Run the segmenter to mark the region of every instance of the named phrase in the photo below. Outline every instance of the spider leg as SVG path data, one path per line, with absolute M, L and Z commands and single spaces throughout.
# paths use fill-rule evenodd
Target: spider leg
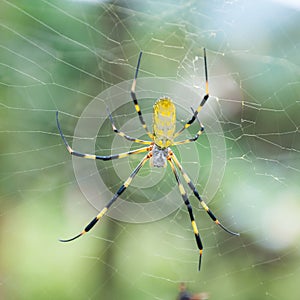
M 171 159 L 179 169 L 184 179 L 190 188 L 193 192 L 196 197 L 199 201 L 201 205 L 205 210 L 213 221 L 218 225 L 224 230 L 230 234 L 233 235 L 239 236 L 241 234 L 232 231 L 226 228 L 217 218 L 207 205 L 203 200 L 199 194 L 199 193 L 191 180 L 187 174 L 184 170 L 182 166 L 173 152 L 171 150 L 170 157 L 171 155 Z
M 60 239 L 61 242 L 67 242 L 72 241 L 78 238 L 86 233 L 91 230 L 94 226 L 107 212 L 112 205 L 118 198 L 126 189 L 130 184 L 133 179 L 142 167 L 146 162 L 152 155 L 150 151 L 141 161 L 127 179 L 118 190 L 107 204 L 99 213 L 95 218 L 91 220 L 89 224 L 84 228 L 82 232 L 72 238 L 68 239 Z
M 198 117 L 197 116 L 198 123 L 199 121 L 200 128 L 199 130 L 193 138 L 191 138 L 184 140 L 176 142 L 175 141 L 173 145 L 180 145 L 196 141 L 199 137 L 204 131 L 204 127 L 202 123 L 200 121 Z M 194 113 L 194 109 L 192 108 L 191 108 L 193 113 Z
M 174 138 L 178 136 L 194 122 L 197 117 L 198 114 L 201 110 L 205 104 L 209 97 L 209 89 L 208 80 L 207 63 L 206 54 L 206 50 L 204 47 L 204 63 L 205 77 L 206 83 L 205 87 L 206 93 L 203 98 L 196 110 L 194 112 L 192 117 L 179 131 L 175 133 Z
M 197 226 L 194 217 L 192 209 L 192 207 L 187 196 L 187 194 L 181 182 L 180 181 L 178 173 L 170 157 L 169 156 L 168 161 L 169 162 L 177 182 L 180 193 L 189 213 L 189 215 L 191 223 L 194 233 L 196 241 L 199 251 L 199 258 L 198 271 L 200 271 L 202 255 L 203 251 L 203 247 Z
M 118 130 L 116 127 L 111 114 L 107 107 L 107 112 L 114 132 L 119 135 L 130 141 L 141 144 L 149 145 L 153 143 L 152 141 L 147 141 L 135 138 L 127 135 L 123 132 Z
M 75 156 L 84 158 L 89 159 L 98 160 L 96 159 L 103 160 L 109 160 L 122 158 L 126 157 L 130 155 L 144 152 L 148 151 L 149 152 L 152 148 L 152 146 L 145 147 L 130 151 L 118 154 L 115 154 L 106 156 L 102 156 L 91 154 L 87 154 L 79 152 L 76 151 L 71 148 L 66 139 L 61 129 L 58 117 L 58 110 L 56 113 L 56 117 L 58 129 L 62 139 L 67 149 L 70 154 Z
M 140 52 L 138 60 L 135 74 L 131 89 L 131 97 L 134 103 L 135 109 L 138 114 L 139 118 L 143 128 L 144 128 L 149 137 L 153 140 L 153 134 L 149 131 L 142 115 L 141 109 L 140 109 L 136 95 L 135 91 L 137 79 L 140 63 L 142 55 L 142 52 Z

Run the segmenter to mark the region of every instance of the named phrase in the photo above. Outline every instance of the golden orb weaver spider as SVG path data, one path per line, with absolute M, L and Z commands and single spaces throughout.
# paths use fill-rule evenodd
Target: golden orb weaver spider
M 181 182 L 178 170 L 179 170 L 183 178 L 193 193 L 212 220 L 224 230 L 230 234 L 238 236 L 239 234 L 227 229 L 218 219 L 203 200 L 193 183 L 170 147 L 184 144 L 196 141 L 205 129 L 199 120 L 200 128 L 194 137 L 178 141 L 174 140 L 197 119 L 198 114 L 205 104 L 209 97 L 208 76 L 207 68 L 206 51 L 204 47 L 204 66 L 206 85 L 205 87 L 206 93 L 196 110 L 192 110 L 193 114 L 191 118 L 180 130 L 176 132 L 176 110 L 175 106 L 170 98 L 166 97 L 159 98 L 155 103 L 153 107 L 153 133 L 150 132 L 145 122 L 140 108 L 138 102 L 135 91 L 142 54 L 140 51 L 131 90 L 131 97 L 140 121 L 151 141 L 141 140 L 127 135 L 123 132 L 118 130 L 109 111 L 108 114 L 114 132 L 128 140 L 147 146 L 134 150 L 123 153 L 106 156 L 102 156 L 77 152 L 70 147 L 61 129 L 58 117 L 58 110 L 56 113 L 57 126 L 62 139 L 67 149 L 70 154 L 78 157 L 96 160 L 109 160 L 123 158 L 135 154 L 146 152 L 147 153 L 130 175 L 106 205 L 90 222 L 79 234 L 69 239 L 61 239 L 60 242 L 68 242 L 76 239 L 83 235 L 92 229 L 97 222 L 103 217 L 112 205 L 126 189 L 139 171 L 149 159 L 152 167 L 165 167 L 169 163 L 176 180 L 181 196 L 187 208 L 199 252 L 199 259 L 198 270 L 200 270 L 203 247 L 195 220 L 191 205 L 184 187 Z

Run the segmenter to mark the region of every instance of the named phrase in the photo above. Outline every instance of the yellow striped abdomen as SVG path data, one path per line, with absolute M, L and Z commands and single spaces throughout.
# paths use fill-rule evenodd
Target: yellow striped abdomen
M 153 128 L 154 142 L 158 147 L 162 148 L 166 148 L 172 145 L 174 137 L 176 122 L 176 109 L 171 99 L 167 97 L 164 97 L 157 100 L 153 107 Z

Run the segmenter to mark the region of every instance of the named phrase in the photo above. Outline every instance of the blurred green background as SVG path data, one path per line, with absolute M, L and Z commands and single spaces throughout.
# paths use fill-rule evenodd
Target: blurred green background
M 290 1 L 154 1 L 0 1 L 0 150 L 1 177 L 0 182 L 0 299 L 176 299 L 180 282 L 185 282 L 191 292 L 207 292 L 210 299 L 299 299 L 300 254 L 299 189 L 300 62 L 299 3 Z M 215 197 L 208 200 L 212 209 L 227 226 L 241 233 L 239 238 L 229 236 L 214 225 L 199 207 L 197 201 L 191 196 L 197 221 L 205 248 L 201 273 L 197 272 L 197 250 L 185 206 L 164 219 L 148 224 L 127 224 L 106 217 L 93 231 L 78 241 L 68 244 L 59 243 L 58 239 L 78 232 L 97 213 L 80 191 L 72 167 L 72 159 L 65 149 L 56 127 L 55 110 L 61 111 L 64 130 L 70 142 L 79 116 L 91 100 L 104 90 L 123 81 L 132 79 L 139 50 L 144 51 L 140 77 L 167 77 L 195 88 L 203 95 L 203 70 L 202 47 L 207 47 L 211 102 L 216 104 L 226 143 L 226 164 L 225 175 Z M 121 183 L 108 165 L 102 175 L 112 191 L 116 191 Z M 115 113 L 121 118 L 133 118 L 135 114 L 128 94 L 124 93 L 128 100 L 126 110 Z M 209 157 L 207 141 L 204 137 L 196 143 L 200 154 Z M 197 183 L 200 193 L 206 172 L 205 165 Z M 165 185 L 176 184 L 172 178 L 165 177 Z M 103 146 L 99 140 L 96 153 L 102 153 Z M 132 165 L 136 165 L 139 158 L 134 158 Z M 130 193 L 140 195 L 132 188 Z

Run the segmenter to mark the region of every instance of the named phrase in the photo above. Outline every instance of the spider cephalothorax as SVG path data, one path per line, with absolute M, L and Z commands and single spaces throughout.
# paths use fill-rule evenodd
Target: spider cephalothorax
M 167 163 L 168 154 L 169 152 L 169 148 L 161 148 L 154 144 L 152 150 L 152 158 L 151 156 L 150 162 L 151 166 L 156 167 L 166 167 Z

